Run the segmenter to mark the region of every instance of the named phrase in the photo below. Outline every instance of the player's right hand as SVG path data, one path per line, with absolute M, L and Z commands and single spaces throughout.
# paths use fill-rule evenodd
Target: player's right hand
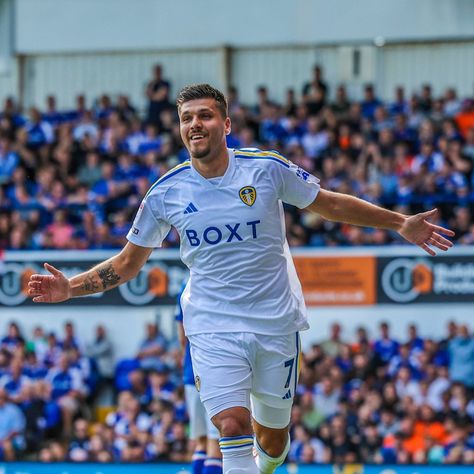
M 71 289 L 69 280 L 65 277 L 63 273 L 48 263 L 44 263 L 44 268 L 52 275 L 33 274 L 30 278 L 28 284 L 28 296 L 32 297 L 34 303 L 55 303 L 65 301 L 71 298 Z

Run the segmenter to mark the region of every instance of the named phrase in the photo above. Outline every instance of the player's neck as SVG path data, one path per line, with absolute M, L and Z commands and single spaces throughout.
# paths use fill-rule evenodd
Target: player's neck
M 192 158 L 192 165 L 196 170 L 200 174 L 207 179 L 212 178 L 219 177 L 224 175 L 228 167 L 229 161 L 229 157 L 228 153 L 227 148 L 225 148 L 214 155 L 214 154 L 201 158 Z

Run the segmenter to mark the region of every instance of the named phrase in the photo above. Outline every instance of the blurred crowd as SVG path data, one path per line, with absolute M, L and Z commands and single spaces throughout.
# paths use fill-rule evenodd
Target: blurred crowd
M 322 67 L 316 66 L 310 79 L 301 91 L 288 90 L 284 103 L 274 102 L 271 90 L 264 86 L 258 87 L 256 104 L 241 104 L 236 87 L 228 91 L 232 131 L 228 138 L 228 146 L 238 148 L 256 147 L 277 150 L 302 167 L 318 176 L 325 188 L 354 195 L 404 213 L 411 213 L 436 207 L 441 211 L 439 221 L 456 231 L 456 241 L 470 245 L 474 240 L 474 226 L 471 222 L 474 198 L 474 97 L 460 98 L 453 87 L 435 96 L 430 85 L 426 84 L 408 96 L 403 87 L 395 89 L 393 100 L 384 102 L 378 98 L 375 86 L 366 84 L 362 100 L 355 100 L 348 95 L 344 85 L 327 84 Z M 121 247 L 139 202 L 151 184 L 168 170 L 188 158 L 179 134 L 178 119 L 170 92 L 171 82 L 165 79 L 161 66 L 156 66 L 146 89 L 148 108 L 141 114 L 125 95 L 112 98 L 106 93 L 90 104 L 84 95 L 78 95 L 73 110 L 58 110 L 55 96 L 49 96 L 44 109 L 20 110 L 14 98 L 8 98 L 0 111 L 0 249 L 56 249 L 79 248 L 105 249 Z M 292 246 L 373 245 L 400 243 L 394 234 L 381 230 L 369 230 L 332 223 L 290 207 L 286 207 L 287 238 Z M 178 246 L 178 236 L 172 231 L 166 241 L 165 246 Z
M 99 325 L 92 340 L 86 344 L 78 338 L 72 322 L 65 323 L 63 334 L 48 332 L 39 325 L 27 337 L 15 322 L 11 322 L 0 344 L 0 460 L 29 459 L 43 462 L 66 461 L 122 462 L 189 461 L 194 448 L 188 437 L 188 416 L 185 405 L 180 351 L 176 343 L 167 339 L 156 324 L 147 324 L 144 337 L 133 358 L 116 361 L 106 328 Z M 416 324 L 409 325 L 406 339 L 401 342 L 391 335 L 389 323 L 381 322 L 378 335 L 371 337 L 365 327 L 359 327 L 350 341 L 342 337 L 343 330 L 337 322 L 332 325 L 328 339 L 313 344 L 302 357 L 300 376 L 292 414 L 291 443 L 288 461 L 299 463 L 387 463 L 474 464 L 474 338 L 467 326 L 453 321 L 448 324 L 445 337 L 436 340 L 419 335 Z M 109 400 L 109 408 L 100 410 L 104 400 Z

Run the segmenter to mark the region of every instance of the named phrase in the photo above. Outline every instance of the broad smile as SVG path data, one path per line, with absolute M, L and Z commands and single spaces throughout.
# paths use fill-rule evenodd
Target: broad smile
M 196 143 L 202 141 L 205 137 L 206 139 L 206 135 L 202 133 L 192 133 L 189 138 L 191 143 Z

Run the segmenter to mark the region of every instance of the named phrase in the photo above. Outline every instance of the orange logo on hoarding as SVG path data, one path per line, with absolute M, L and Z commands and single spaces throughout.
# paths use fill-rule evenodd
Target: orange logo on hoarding
M 21 290 L 24 295 L 28 295 L 28 283 L 31 276 L 35 273 L 34 269 L 30 268 L 26 268 L 21 274 Z
M 167 273 L 158 267 L 155 267 L 150 270 L 148 275 L 149 285 L 149 289 L 150 293 L 151 293 L 157 297 L 166 297 L 168 290 L 168 277 Z
M 419 259 L 401 258 L 397 258 L 390 261 L 382 271 L 381 280 L 381 286 L 388 298 L 397 303 L 408 303 L 416 300 L 420 294 L 426 294 L 432 292 L 434 280 L 433 271 L 428 262 Z
M 413 280 L 413 288 L 421 294 L 425 294 L 431 292 L 433 288 L 433 274 L 431 268 L 421 263 L 419 263 L 413 268 L 413 272 L 412 276 Z

